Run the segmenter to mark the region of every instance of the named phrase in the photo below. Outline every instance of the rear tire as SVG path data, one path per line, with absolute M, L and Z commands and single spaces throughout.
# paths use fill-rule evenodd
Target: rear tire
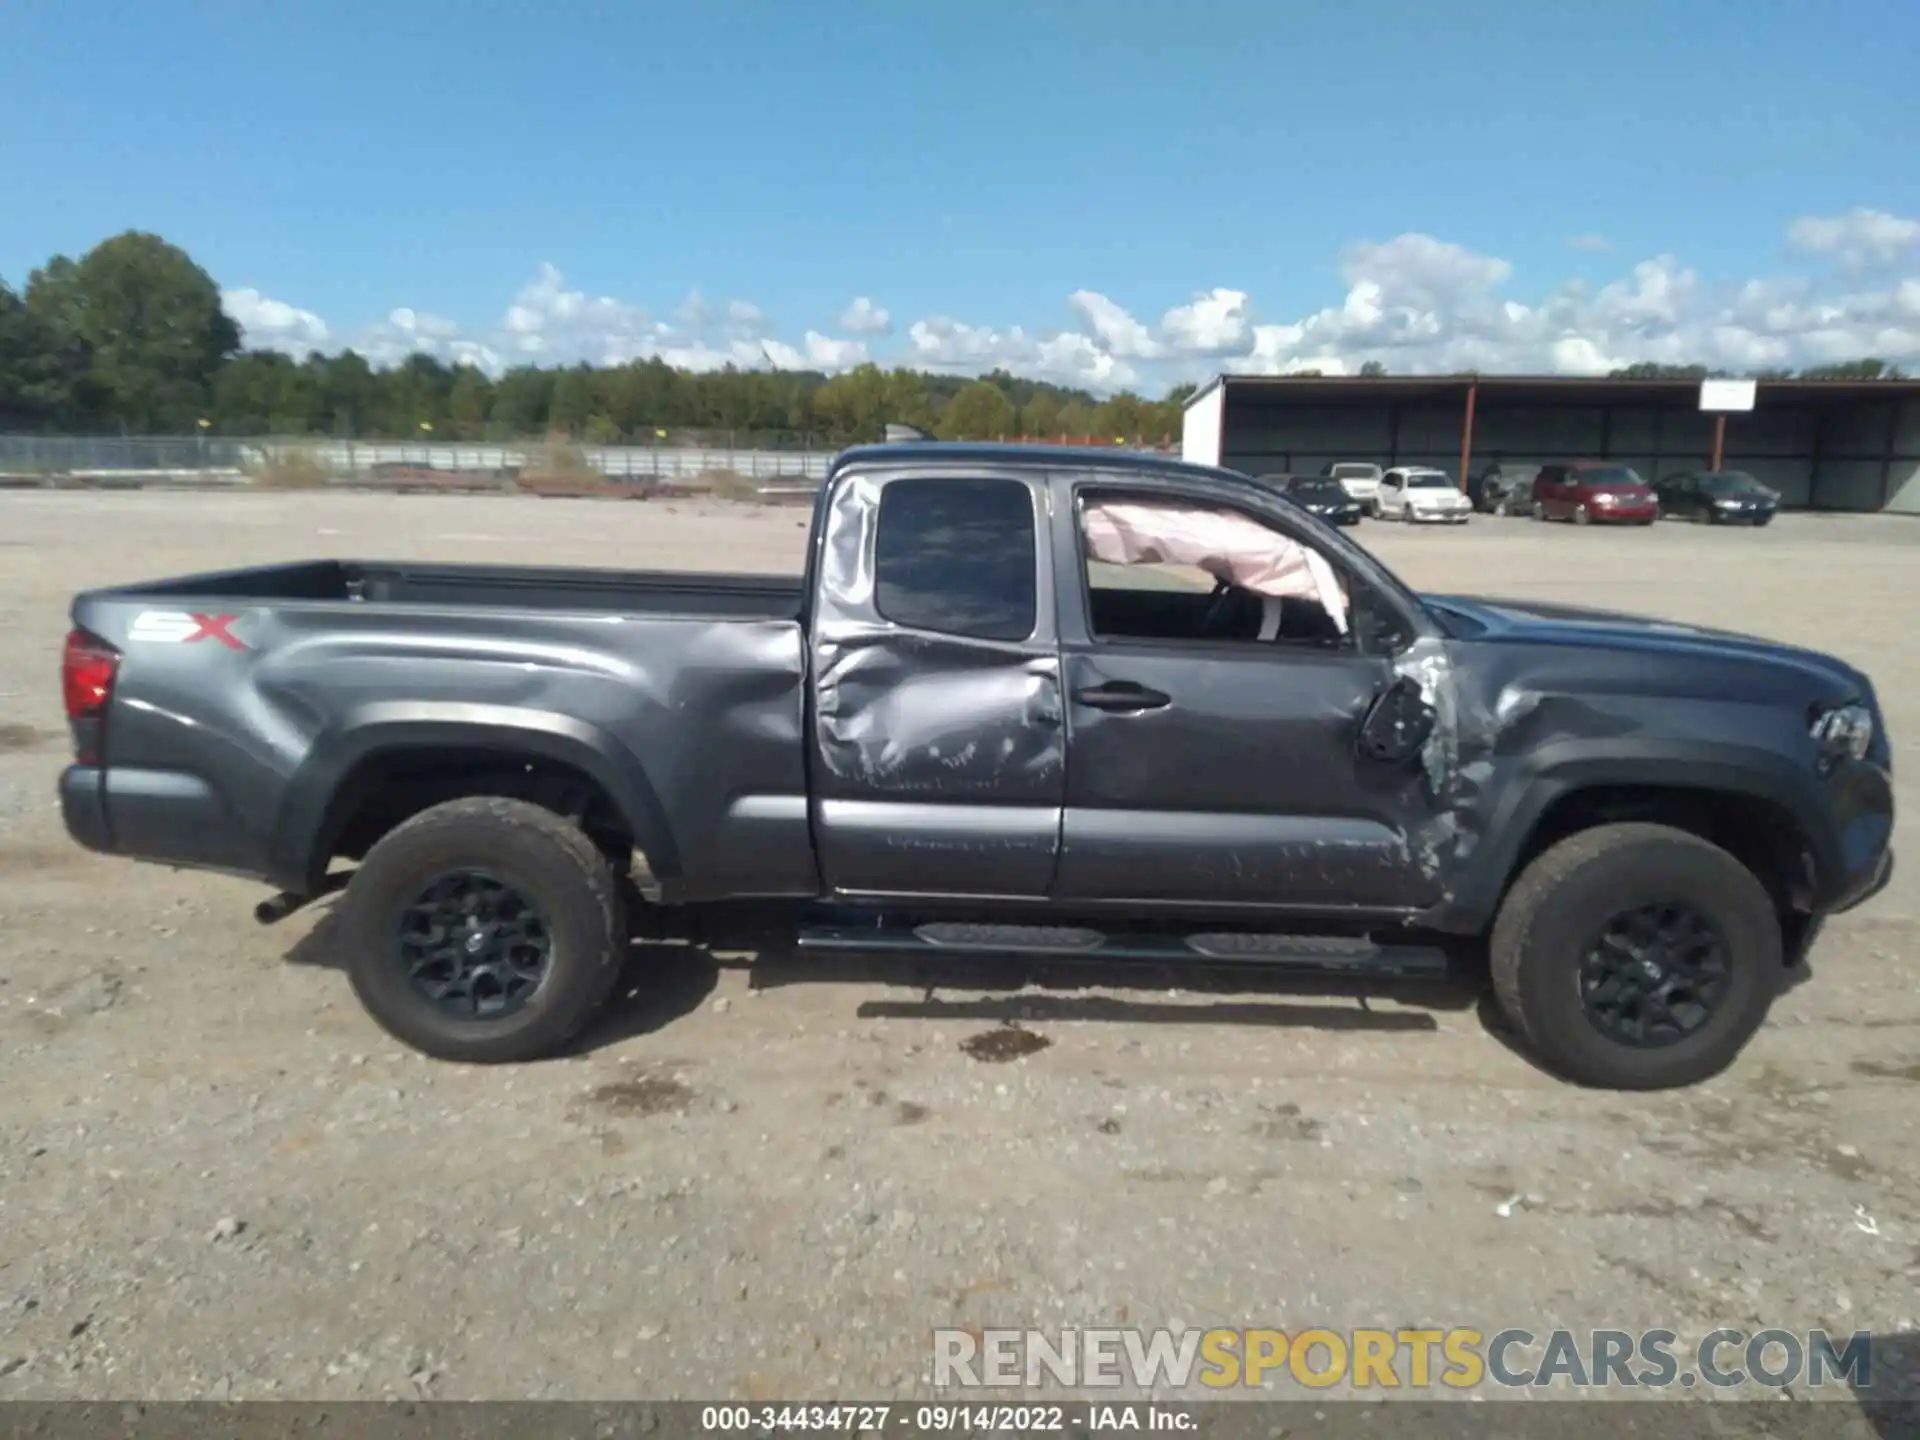
M 1781 929 L 1771 898 L 1756 877 L 1727 852 L 1687 832 L 1661 825 L 1634 823 L 1598 826 L 1561 841 L 1533 860 L 1509 891 L 1493 928 L 1489 960 L 1497 999 L 1536 1055 L 1551 1069 L 1580 1084 L 1622 1090 L 1653 1090 L 1696 1084 L 1726 1069 L 1762 1024 L 1786 974 Z M 1607 1008 L 1623 1004 L 1594 981 L 1609 965 L 1632 972 L 1631 985 L 1651 984 L 1635 968 L 1640 956 L 1662 953 L 1651 944 L 1623 966 L 1621 949 L 1601 939 L 1627 915 L 1645 912 L 1690 914 L 1700 922 L 1689 934 L 1713 937 L 1704 953 L 1722 955 L 1717 990 L 1678 988 L 1658 1003 L 1711 993 L 1695 1029 L 1676 1031 L 1659 1042 L 1623 1039 Z
M 580 829 L 549 810 L 515 799 L 478 795 L 431 807 L 398 826 L 373 846 L 355 873 L 339 907 L 341 948 L 355 993 L 375 1020 L 392 1036 L 434 1058 L 470 1063 L 514 1063 L 547 1057 L 562 1048 L 590 1022 L 617 984 L 627 941 L 624 905 L 612 865 Z M 423 933 L 405 930 L 426 895 L 449 877 L 482 876 L 493 891 L 524 898 L 518 913 L 538 916 L 533 932 L 545 941 L 540 977 L 500 1013 L 463 1013 L 455 1000 L 432 998 L 417 976 L 419 945 L 406 949 L 419 933 L 463 935 L 436 915 Z M 485 984 L 468 980 L 466 994 L 480 994 Z

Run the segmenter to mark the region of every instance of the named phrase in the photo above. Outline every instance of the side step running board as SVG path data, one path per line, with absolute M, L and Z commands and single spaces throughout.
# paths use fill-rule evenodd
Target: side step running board
M 931 954 L 935 953 L 1154 963 L 1243 963 L 1326 972 L 1380 975 L 1430 975 L 1444 973 L 1449 966 L 1445 954 L 1435 946 L 1381 945 L 1364 938 L 1245 932 L 1115 935 L 1083 927 L 937 922 L 916 926 L 808 925 L 799 929 L 799 949 Z

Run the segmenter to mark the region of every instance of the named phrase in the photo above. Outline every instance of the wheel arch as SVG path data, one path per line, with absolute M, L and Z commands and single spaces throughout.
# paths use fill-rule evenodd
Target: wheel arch
M 1729 852 L 1758 877 L 1784 918 L 1812 910 L 1822 877 L 1834 862 L 1808 791 L 1812 781 L 1783 758 L 1760 752 L 1730 760 L 1723 746 L 1659 754 L 1582 758 L 1545 768 L 1515 783 L 1512 797 L 1488 828 L 1495 838 L 1478 853 L 1478 861 L 1455 887 L 1449 927 L 1482 932 L 1491 925 L 1507 891 L 1527 865 L 1554 843 L 1594 826 L 1625 821 L 1661 823 L 1689 832 Z
M 660 799 L 637 758 L 604 729 L 573 717 L 511 708 L 462 705 L 441 713 L 421 713 L 420 707 L 371 707 L 316 742 L 289 784 L 276 828 L 274 880 L 297 893 L 312 893 L 334 855 L 365 848 L 396 825 L 434 804 L 465 795 L 491 793 L 526 799 L 565 814 L 579 806 L 576 817 L 604 848 L 626 847 L 642 856 L 655 877 L 677 877 L 681 860 Z

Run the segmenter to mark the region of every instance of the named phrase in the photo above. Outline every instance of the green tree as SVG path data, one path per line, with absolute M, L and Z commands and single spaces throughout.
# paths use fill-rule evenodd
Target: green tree
M 381 388 L 380 424 L 383 435 L 412 440 L 443 429 L 455 376 L 449 367 L 431 355 L 416 352 L 383 376 L 385 383 Z
M 281 353 L 270 351 L 250 351 L 223 364 L 214 381 L 209 409 L 213 420 L 225 433 L 251 435 L 302 435 L 326 427 L 325 399 L 318 374 Z
M 1061 432 L 1060 422 L 1061 408 L 1059 402 L 1049 391 L 1038 391 L 1029 398 L 1021 408 L 1020 423 L 1022 432 L 1029 437 L 1044 439 L 1056 438 Z
M 383 392 L 389 376 L 375 372 L 364 357 L 351 349 L 314 364 L 325 422 L 322 428 L 338 436 L 359 436 L 374 434 L 384 411 Z
M 973 382 L 960 391 L 945 408 L 938 422 L 938 432 L 943 438 L 956 439 L 992 440 L 1006 436 L 1016 428 L 1018 416 L 1014 406 L 1000 387 L 985 378 Z
M 1703 365 L 1675 365 L 1652 362 L 1638 362 L 1609 372 L 1609 378 L 1656 380 L 1696 380 L 1725 377 L 1726 371 L 1712 370 Z
M 1864 358 L 1857 360 L 1807 368 L 1800 371 L 1800 378 L 1819 380 L 1895 380 L 1905 378 L 1899 369 L 1878 358 Z
M 815 394 L 815 407 L 829 438 L 837 442 L 849 442 L 878 439 L 886 422 L 912 423 L 889 413 L 890 377 L 877 365 L 870 362 L 828 379 Z
M 493 401 L 493 384 L 484 372 L 471 365 L 456 366 L 447 402 L 447 419 L 449 427 L 458 439 L 474 440 L 483 437 Z
M 1375 360 L 1370 360 L 1363 363 L 1359 372 L 1360 376 L 1374 378 L 1387 376 L 1387 369 L 1382 362 Z
M 45 348 L 37 365 L 30 367 L 37 376 L 44 413 L 56 422 L 88 429 L 100 424 L 101 395 L 90 373 L 90 355 L 83 335 L 84 305 L 75 262 L 64 256 L 55 256 L 43 267 L 32 272 L 24 298 L 33 342 Z
M 1061 407 L 1059 418 L 1059 423 L 1062 434 L 1069 438 L 1083 441 L 1097 434 L 1098 418 L 1096 408 L 1090 397 L 1076 396 Z
M 494 386 L 491 420 L 496 431 L 504 438 L 537 436 L 549 428 L 549 412 L 556 379 L 555 372 L 524 366 L 507 371 Z
M 239 328 L 222 308 L 218 288 L 212 278 L 183 251 L 150 233 L 130 231 L 98 244 L 68 270 L 57 261 L 37 276 L 61 327 L 68 329 L 85 353 L 89 379 L 99 392 L 102 418 L 131 432 L 191 431 L 207 406 L 211 384 L 221 364 L 239 348 Z
M 550 403 L 548 418 L 550 428 L 557 432 L 564 432 L 577 438 L 584 436 L 589 421 L 595 413 L 598 398 L 595 373 L 591 367 L 581 364 L 559 373 L 555 380 Z
M 1137 395 L 1129 391 L 1123 391 L 1099 405 L 1095 422 L 1096 432 L 1102 443 L 1123 440 L 1130 442 L 1146 436 L 1149 430 L 1157 428 L 1149 420 L 1147 404 Z M 1158 438 L 1157 434 L 1149 438 Z
M 22 298 L 0 282 L 0 425 L 35 428 L 60 421 L 69 407 L 68 389 L 58 372 L 56 350 L 50 329 Z

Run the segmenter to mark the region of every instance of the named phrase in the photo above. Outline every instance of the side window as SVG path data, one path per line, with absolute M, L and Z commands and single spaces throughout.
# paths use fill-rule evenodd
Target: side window
M 1090 629 L 1096 639 L 1110 641 L 1209 642 L 1353 649 L 1349 594 L 1339 571 L 1316 549 L 1249 514 L 1230 507 L 1105 491 L 1082 494 L 1077 505 Z
M 882 490 L 876 541 L 876 610 L 889 622 L 913 628 L 981 639 L 1015 641 L 1031 636 L 1036 622 L 1036 536 L 1032 493 L 1026 483 L 1000 479 L 927 478 L 893 481 Z

